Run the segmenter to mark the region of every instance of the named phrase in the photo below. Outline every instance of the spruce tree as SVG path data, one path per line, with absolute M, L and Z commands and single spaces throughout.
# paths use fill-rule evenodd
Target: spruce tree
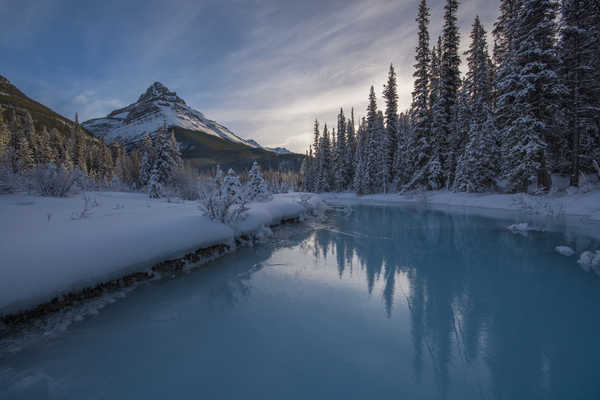
M 71 151 L 73 167 L 74 168 L 78 169 L 87 175 L 86 154 L 86 144 L 81 131 L 81 127 L 78 121 L 78 115 L 76 114 L 75 118 L 75 122 L 72 126 L 71 131 Z
M 560 114 L 559 97 L 563 91 L 558 78 L 558 61 L 554 45 L 557 4 L 551 0 L 523 0 L 516 17 L 515 36 L 514 70 L 516 87 L 511 94 L 514 118 L 511 119 L 509 128 L 503 136 L 506 166 L 505 168 L 510 190 L 525 191 L 530 184 L 536 183 L 538 187 L 546 189 L 550 187 L 550 171 L 557 167 L 559 151 L 564 141 L 558 129 L 556 116 Z
M 29 141 L 26 135 L 22 134 L 18 136 L 18 138 L 15 156 L 16 164 L 16 172 L 22 173 L 30 169 L 35 165 L 34 160 L 33 152 L 30 145 Z
M 369 96 L 369 101 L 367 109 L 366 124 L 366 147 L 364 151 L 363 160 L 365 164 L 364 169 L 365 169 L 363 178 L 363 191 L 367 193 L 373 193 L 377 190 L 378 176 L 381 172 L 378 156 L 380 134 L 378 122 L 378 114 L 375 91 L 373 86 L 371 86 Z
M 375 146 L 376 168 L 377 172 L 374 184 L 373 192 L 382 192 L 386 193 L 388 192 L 391 180 L 391 174 L 393 165 L 388 165 L 388 150 L 390 146 L 386 132 L 385 125 L 385 118 L 382 111 L 378 111 L 375 132 Z
M 153 144 L 150 135 L 146 134 L 142 146 L 142 156 L 140 168 L 140 182 L 142 186 L 146 186 L 149 181 L 151 172 L 155 159 Z
M 596 125 L 600 119 L 600 76 L 598 72 L 600 60 L 600 34 L 600 8 L 597 1 L 589 0 L 562 0 L 561 7 L 561 23 L 559 52 L 561 64 L 560 71 L 561 80 L 567 91 L 562 106 L 565 112 L 565 122 L 563 126 L 568 135 L 565 155 L 561 159 L 561 164 L 568 167 L 571 186 L 579 186 L 579 179 L 582 172 L 594 172 L 593 160 L 600 160 L 600 135 L 596 134 Z
M 313 132 L 314 138 L 312 147 L 313 149 L 315 162 L 313 166 L 313 182 L 311 182 L 311 192 L 319 192 L 320 190 L 321 163 L 320 146 L 320 132 L 319 123 L 317 119 L 315 119 Z
M 411 144 L 413 139 L 413 135 L 410 121 L 407 113 L 400 113 L 398 119 L 398 133 L 397 148 L 395 155 L 393 168 L 394 172 L 394 185 L 393 189 L 397 190 L 401 190 L 408 184 L 414 170 L 411 166 L 412 166 Z
M 107 145 L 103 143 L 102 148 L 102 166 L 100 172 L 100 177 L 105 184 L 107 184 L 111 182 L 113 178 L 113 162 L 112 155 L 110 149 Z M 148 180 L 149 176 L 150 172 L 148 172 Z
M 354 110 L 352 107 L 351 112 L 351 118 L 347 121 L 346 134 L 346 161 L 347 171 L 346 176 L 345 187 L 351 189 L 354 181 L 354 177 L 356 169 L 356 158 L 355 158 L 357 146 L 357 140 L 355 128 L 354 114 Z
M 365 120 L 363 119 L 357 131 L 357 138 L 356 153 L 354 157 L 356 164 L 354 177 L 352 186 L 355 193 L 360 194 L 364 194 L 368 192 L 365 184 L 367 175 L 366 166 L 366 161 L 367 133 Z
M 496 144 L 495 140 L 496 134 L 493 117 L 489 111 L 483 122 L 478 118 L 474 118 L 471 122 L 468 136 L 469 140 L 464 151 L 460 155 L 457 167 L 456 179 L 455 186 L 458 190 L 470 192 L 484 192 L 493 188 L 495 179 L 497 175 L 495 148 Z
M 270 196 L 269 191 L 262 175 L 258 163 L 254 161 L 251 168 L 248 173 L 249 180 L 248 181 L 246 193 L 247 199 L 249 201 L 262 201 L 267 200 Z
M 323 129 L 323 133 L 320 139 L 319 146 L 319 167 L 318 190 L 320 192 L 327 192 L 331 190 L 332 182 L 332 170 L 331 161 L 332 163 L 330 137 L 326 123 Z
M 395 172 L 393 167 L 398 140 L 398 99 L 396 75 L 392 64 L 390 66 L 387 82 L 384 87 L 383 96 L 386 104 L 385 111 L 385 127 L 383 155 L 383 167 L 385 179 L 384 183 L 388 191 L 389 186 L 393 181 Z
M 405 163 L 408 179 L 404 179 L 403 186 L 408 189 L 420 188 L 437 190 L 443 185 L 444 177 L 442 166 L 441 152 L 446 132 L 443 105 L 441 94 L 441 74 L 442 40 L 439 36 L 437 48 L 435 45 L 431 52 L 431 61 L 428 71 L 428 77 L 430 84 L 428 90 L 428 102 L 429 108 L 427 112 L 430 117 L 429 122 L 429 130 L 417 129 L 414 112 L 413 116 L 412 131 L 407 140 L 406 147 L 407 159 Z
M 467 71 L 464 83 L 465 92 L 468 96 L 473 114 L 481 121 L 487 119 L 487 111 L 491 105 L 492 90 L 491 73 L 491 68 L 485 29 L 481 24 L 479 16 L 476 16 L 471 33 L 471 41 L 469 48 L 466 52 L 467 60 Z
M 176 172 L 182 168 L 182 163 L 181 158 L 177 144 L 175 140 L 173 131 L 167 132 L 166 125 L 158 131 L 155 143 L 155 151 L 154 149 L 155 158 L 150 176 L 151 195 L 160 195 L 160 191 L 162 187 L 169 186 L 173 184 Z M 152 189 L 153 184 L 157 190 Z
M 334 184 L 336 191 L 343 191 L 346 186 L 347 173 L 348 169 L 347 160 L 346 121 L 342 108 L 338 116 L 337 137 L 335 145 L 334 163 L 335 167 L 334 172 Z
M 54 150 L 51 145 L 51 139 L 50 134 L 46 127 L 44 126 L 37 136 L 36 145 L 36 164 L 44 165 L 55 161 L 55 157 Z
M 460 57 L 458 53 L 459 43 L 459 31 L 457 23 L 457 18 L 458 0 L 447 0 L 445 7 L 444 21 L 442 43 L 442 49 L 440 83 L 440 99 L 441 103 L 443 136 L 442 141 L 442 160 L 447 186 L 452 184 L 455 167 L 455 158 L 457 149 L 451 147 L 455 143 L 456 127 L 456 106 L 458 99 L 458 94 L 461 82 L 460 77 Z
M 418 37 L 413 76 L 415 79 L 412 97 L 411 113 L 413 124 L 414 139 L 413 146 L 415 146 L 412 158 L 414 169 L 413 174 L 416 170 L 423 177 L 418 180 L 421 185 L 426 179 L 426 175 L 424 171 L 425 166 L 429 163 L 432 155 L 431 148 L 431 113 L 429 108 L 430 92 L 430 81 L 431 73 L 438 73 L 439 64 L 439 60 L 435 59 L 431 63 L 431 56 L 436 57 L 435 48 L 432 55 L 430 54 L 429 45 L 429 34 L 428 29 L 430 13 L 430 9 L 427 7 L 426 0 L 421 0 L 419 6 L 416 20 L 418 24 Z M 436 92 L 435 99 L 438 96 Z M 433 67 L 436 71 L 432 71 Z
M 477 192 L 487 190 L 492 187 L 492 183 L 498 172 L 496 168 L 497 158 L 497 135 L 491 111 L 492 93 L 492 86 L 490 80 L 490 63 L 485 32 L 478 17 L 476 17 L 471 34 L 471 43 L 466 53 L 468 69 L 459 101 L 459 109 L 457 126 L 458 130 L 458 137 L 465 142 L 461 143 L 454 186 L 457 190 Z

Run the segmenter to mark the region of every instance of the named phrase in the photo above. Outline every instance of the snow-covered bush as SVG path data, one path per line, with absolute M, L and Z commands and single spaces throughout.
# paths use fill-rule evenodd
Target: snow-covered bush
M 248 174 L 249 179 L 247 183 L 246 190 L 246 196 L 249 201 L 264 201 L 269 200 L 272 196 L 261 173 L 258 163 L 255 160 Z
M 213 187 L 205 187 L 200 194 L 200 207 L 204 214 L 212 220 L 231 225 L 233 225 L 245 217 L 245 213 L 248 209 L 246 206 L 247 200 L 243 192 L 239 177 L 235 175 L 234 171 L 230 169 L 225 177 L 218 167 Z
M 81 178 L 83 174 L 78 170 L 68 171 L 62 166 L 58 167 L 52 162 L 45 165 L 37 165 L 30 173 L 30 182 L 32 185 L 34 190 L 43 196 L 56 197 L 66 197 L 68 194 Z

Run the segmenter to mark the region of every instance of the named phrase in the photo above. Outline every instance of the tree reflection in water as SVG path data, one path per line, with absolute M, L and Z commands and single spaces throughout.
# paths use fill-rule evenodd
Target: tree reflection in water
M 474 385 L 479 385 L 482 393 L 491 392 L 496 399 L 529 398 L 572 398 L 574 393 L 600 393 L 597 367 L 600 363 L 599 333 L 600 280 L 579 270 L 573 260 L 559 256 L 553 250 L 556 245 L 578 239 L 556 233 L 533 233 L 526 236 L 512 234 L 505 228 L 510 222 L 483 218 L 466 214 L 451 214 L 415 208 L 360 206 L 349 216 L 335 215 L 331 227 L 319 227 L 314 234 L 315 257 L 335 256 L 340 280 L 348 273 L 364 273 L 368 293 L 372 293 L 378 281 L 387 317 L 393 318 L 393 307 L 408 307 L 413 347 L 413 368 L 416 382 L 421 381 L 424 365 L 430 365 L 440 397 L 444 398 L 451 384 L 452 369 L 465 370 Z M 401 274 L 408 280 L 408 288 L 402 288 L 396 281 Z

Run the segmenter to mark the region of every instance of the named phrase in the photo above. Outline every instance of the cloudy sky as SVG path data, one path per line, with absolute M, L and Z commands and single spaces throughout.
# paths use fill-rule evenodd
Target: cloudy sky
M 242 137 L 253 138 L 266 146 L 284 146 L 302 153 L 311 139 L 312 122 L 315 118 L 334 123 L 338 107 L 355 107 L 357 116 L 364 114 L 369 87 L 373 84 L 380 95 L 390 63 L 394 64 L 398 74 L 401 109 L 410 105 L 416 33 L 415 18 L 418 0 L 202 0 L 162 1 L 0 0 L 0 73 L 31 97 L 70 117 L 77 111 L 82 120 L 104 116 L 114 109 L 132 103 L 153 81 L 160 81 L 205 115 L 224 124 Z M 478 13 L 488 32 L 496 17 L 498 2 L 494 0 L 462 0 L 459 10 L 462 50 L 466 47 L 472 21 Z M 444 0 L 429 0 L 432 11 L 430 30 L 432 41 L 440 34 Z

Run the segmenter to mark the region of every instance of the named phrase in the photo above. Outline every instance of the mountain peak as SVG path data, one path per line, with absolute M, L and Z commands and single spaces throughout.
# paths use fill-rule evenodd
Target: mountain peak
M 150 86 L 148 88 L 145 93 L 140 96 L 138 100 L 138 103 L 150 102 L 156 100 L 161 100 L 173 102 L 182 104 L 186 104 L 184 100 L 177 96 L 176 92 L 172 92 L 164 85 L 157 81 Z
M 3 76 L 1 74 L 0 76 L 0 84 L 6 85 L 10 85 L 11 84 L 9 80 Z

